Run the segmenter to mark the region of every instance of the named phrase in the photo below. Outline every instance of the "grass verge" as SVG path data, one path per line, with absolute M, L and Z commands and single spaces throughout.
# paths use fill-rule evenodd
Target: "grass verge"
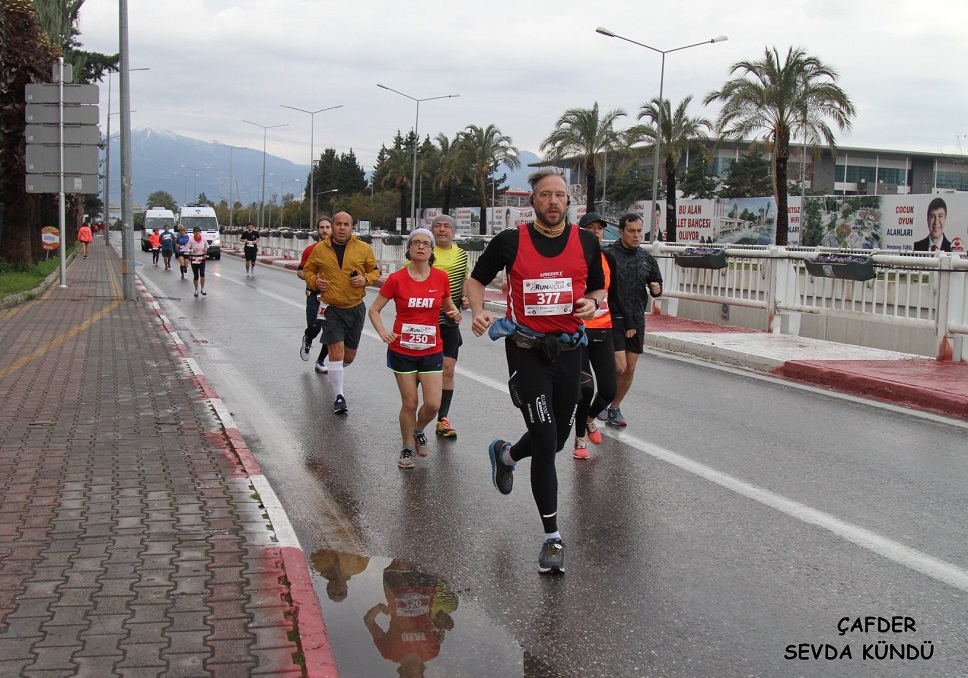
M 31 290 L 35 288 L 42 283 L 44 279 L 59 267 L 60 260 L 59 253 L 53 252 L 50 258 L 42 261 L 31 267 L 16 264 L 0 259 L 0 298 Z

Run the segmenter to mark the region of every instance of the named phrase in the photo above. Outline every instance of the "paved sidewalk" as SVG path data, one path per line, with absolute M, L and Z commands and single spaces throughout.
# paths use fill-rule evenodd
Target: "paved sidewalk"
M 67 267 L 67 290 L 55 284 L 39 298 L 0 312 L 0 676 L 336 676 L 336 670 L 305 558 L 254 459 L 219 410 L 219 400 L 146 294 L 136 301 L 121 301 L 121 267 L 117 252 L 97 237 L 86 260 L 77 256 Z
M 647 319 L 644 343 L 650 347 L 709 360 L 831 389 L 968 420 L 968 363 L 942 362 L 916 355 L 745 329 L 722 324 L 688 320 L 669 316 L 649 315 Z M 261 263 L 295 270 L 299 262 L 289 259 L 259 256 Z M 488 289 L 486 299 L 497 308 L 503 308 L 503 298 L 498 290 Z

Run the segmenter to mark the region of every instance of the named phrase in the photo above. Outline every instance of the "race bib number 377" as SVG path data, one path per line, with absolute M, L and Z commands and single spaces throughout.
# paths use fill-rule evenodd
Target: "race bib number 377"
M 524 316 L 543 316 L 569 314 L 573 312 L 574 296 L 571 278 L 544 278 L 540 279 L 523 279 Z

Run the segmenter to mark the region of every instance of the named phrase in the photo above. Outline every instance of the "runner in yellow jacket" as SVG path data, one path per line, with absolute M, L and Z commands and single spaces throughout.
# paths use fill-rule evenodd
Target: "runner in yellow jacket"
M 327 346 L 328 379 L 335 395 L 333 410 L 335 414 L 345 414 L 348 410 L 344 392 L 344 367 L 352 363 L 357 353 L 366 316 L 364 300 L 367 285 L 375 283 L 381 276 L 371 247 L 353 234 L 352 218 L 346 211 L 334 215 L 332 234 L 317 245 L 304 266 L 303 271 L 307 289 L 318 291 L 320 299 L 319 314 L 322 340 Z

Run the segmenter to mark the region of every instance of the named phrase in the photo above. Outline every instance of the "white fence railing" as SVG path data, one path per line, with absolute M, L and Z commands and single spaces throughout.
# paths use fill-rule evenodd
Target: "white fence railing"
M 660 313 L 723 321 L 707 312 L 713 307 L 736 307 L 747 312 L 734 323 L 780 333 L 817 337 L 861 345 L 895 348 L 941 359 L 968 360 L 963 344 L 968 331 L 968 260 L 959 254 L 873 251 L 877 276 L 865 282 L 811 276 L 803 263 L 823 251 L 870 255 L 872 251 L 851 251 L 769 246 L 727 246 L 728 266 L 720 269 L 685 268 L 675 265 L 674 255 L 689 246 L 660 243 L 645 246 L 658 262 L 664 279 L 664 294 L 657 307 Z M 384 242 L 387 236 L 373 235 L 372 245 L 377 262 L 384 274 L 400 269 L 404 262 L 404 246 Z M 311 240 L 279 237 L 262 238 L 261 254 L 297 258 Z M 223 248 L 238 249 L 238 236 L 224 235 Z M 467 251 L 472 268 L 481 252 Z

